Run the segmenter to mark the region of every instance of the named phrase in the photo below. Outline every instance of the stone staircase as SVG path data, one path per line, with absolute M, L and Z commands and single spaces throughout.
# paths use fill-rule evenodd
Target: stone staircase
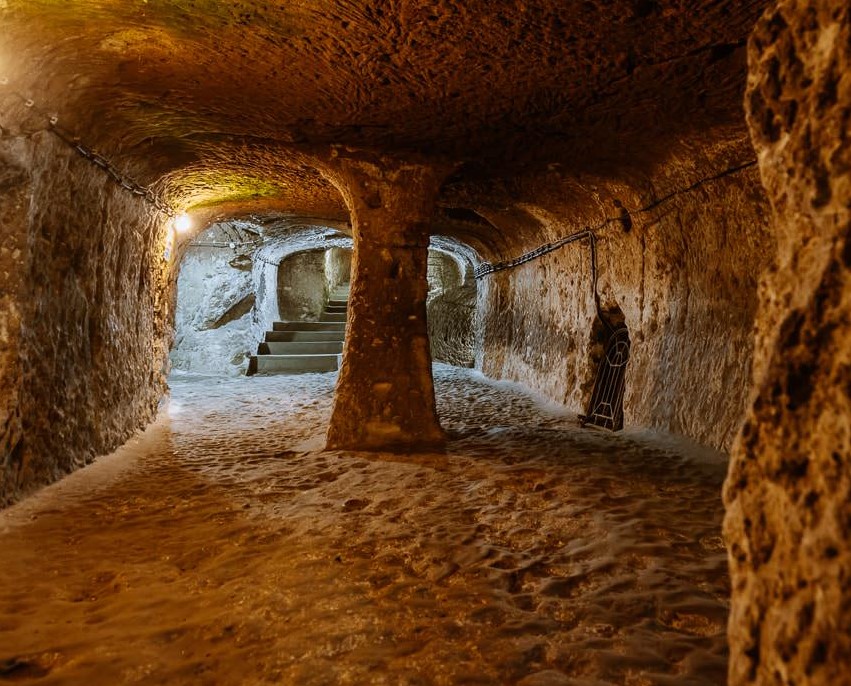
M 274 322 L 272 331 L 267 331 L 264 342 L 260 343 L 257 355 L 250 357 L 247 375 L 262 374 L 291 374 L 338 371 L 341 362 L 344 342 L 349 287 L 348 283 L 332 292 L 319 322 Z

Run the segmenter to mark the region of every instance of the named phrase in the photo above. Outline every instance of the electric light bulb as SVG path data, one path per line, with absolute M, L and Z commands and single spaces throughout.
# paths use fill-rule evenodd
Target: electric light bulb
M 192 221 L 188 214 L 182 213 L 175 217 L 174 222 L 174 229 L 179 233 L 185 233 L 189 231 L 192 227 Z

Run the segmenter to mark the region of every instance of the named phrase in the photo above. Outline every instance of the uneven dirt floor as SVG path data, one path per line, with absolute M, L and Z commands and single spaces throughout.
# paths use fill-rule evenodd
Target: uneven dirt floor
M 720 530 L 723 457 L 645 433 L 613 435 L 578 427 L 575 418 L 530 397 L 514 386 L 488 381 L 470 371 L 437 366 L 436 381 L 441 418 L 453 439 L 448 453 L 398 456 L 319 451 L 330 411 L 335 375 L 228 379 L 176 376 L 159 421 L 121 450 L 0 514 L 0 683 L 113 684 L 724 684 L 728 579 Z

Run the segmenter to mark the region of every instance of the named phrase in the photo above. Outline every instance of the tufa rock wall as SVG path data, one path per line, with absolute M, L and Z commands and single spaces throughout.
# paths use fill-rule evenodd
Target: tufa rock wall
M 0 135 L 0 507 L 6 502 L 17 485 L 17 472 L 22 458 L 23 434 L 21 407 L 22 369 L 20 355 L 20 344 L 25 276 L 27 265 L 27 217 L 30 201 L 32 180 L 29 172 L 31 147 L 21 140 Z
M 328 298 L 329 287 L 326 274 L 326 253 L 323 249 L 296 253 L 283 258 L 278 267 L 278 300 L 281 321 L 318 321 L 322 313 Z
M 6 504 L 111 450 L 152 419 L 164 390 L 170 335 L 170 265 L 162 259 L 165 226 L 142 201 L 126 192 L 48 133 L 38 133 L 26 138 L 3 137 L 1 177 L 7 188 L 0 203 L 3 225 L 3 307 L 0 361 L 3 450 L 0 474 L 0 503 Z
M 352 253 L 351 249 L 338 247 L 331 247 L 326 253 L 325 271 L 329 292 L 330 292 L 341 286 L 348 285 L 350 282 L 351 273 Z
M 624 399 L 626 424 L 656 428 L 680 434 L 728 451 L 743 419 L 750 382 L 758 275 L 768 267 L 774 245 L 767 222 L 768 207 L 754 167 L 737 168 L 754 156 L 750 146 L 739 141 L 703 159 L 671 159 L 668 175 L 656 180 L 649 198 L 666 199 L 650 209 L 625 211 L 655 204 L 647 199 L 647 180 L 573 187 L 558 181 L 527 182 L 533 191 L 519 189 L 528 199 L 509 212 L 491 213 L 489 218 L 508 236 L 524 236 L 525 243 L 505 246 L 488 260 L 511 258 L 541 244 L 613 218 L 597 235 L 598 287 L 602 311 L 627 326 L 632 346 Z M 479 314 L 483 345 L 479 363 L 485 375 L 519 381 L 578 412 L 586 411 L 605 338 L 593 297 L 590 246 L 586 239 L 519 267 L 488 276 L 479 283 Z M 564 197 L 574 200 L 572 207 L 565 204 Z
M 851 374 L 851 8 L 846 0 L 782 0 L 763 17 L 750 40 L 750 73 L 747 103 L 748 119 L 759 156 L 761 174 L 771 202 L 778 243 L 777 263 L 762 285 L 757 328 L 757 362 L 754 366 L 755 399 L 736 445 L 725 491 L 725 533 L 729 549 L 733 592 L 729 631 L 731 684 L 796 684 L 800 686 L 844 686 L 851 682 Z
M 331 289 L 347 281 L 351 258 L 350 239 L 343 236 L 327 237 L 327 229 L 285 230 L 267 237 L 258 249 L 240 227 L 240 223 L 226 222 L 212 225 L 186 246 L 185 255 L 180 264 L 175 322 L 175 346 L 171 353 L 172 366 L 178 370 L 203 374 L 238 376 L 246 372 L 248 356 L 256 351 L 266 332 L 280 319 L 294 321 L 319 319 Z
M 464 367 L 472 367 L 474 363 L 476 341 L 474 325 L 477 297 L 476 283 L 471 274 L 467 274 L 456 259 L 441 251 L 430 250 L 428 268 L 429 291 L 427 310 L 430 346 L 433 360 Z
M 227 233 L 222 225 L 217 224 L 204 231 L 190 244 L 180 265 L 177 287 L 177 303 L 175 315 L 175 344 L 170 356 L 175 369 L 196 373 L 238 375 L 244 372 L 247 366 L 247 355 L 256 347 L 253 313 L 256 298 L 252 276 L 253 262 L 242 246 L 228 247 L 233 242 L 232 233 Z

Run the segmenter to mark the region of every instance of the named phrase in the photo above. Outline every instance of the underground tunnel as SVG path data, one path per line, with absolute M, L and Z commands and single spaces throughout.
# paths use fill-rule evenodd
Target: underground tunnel
M 851 243 L 851 6 L 844 0 L 417 1 L 204 2 L 195 0 L 0 0 L 0 684 L 416 684 L 836 686 L 851 683 Z

